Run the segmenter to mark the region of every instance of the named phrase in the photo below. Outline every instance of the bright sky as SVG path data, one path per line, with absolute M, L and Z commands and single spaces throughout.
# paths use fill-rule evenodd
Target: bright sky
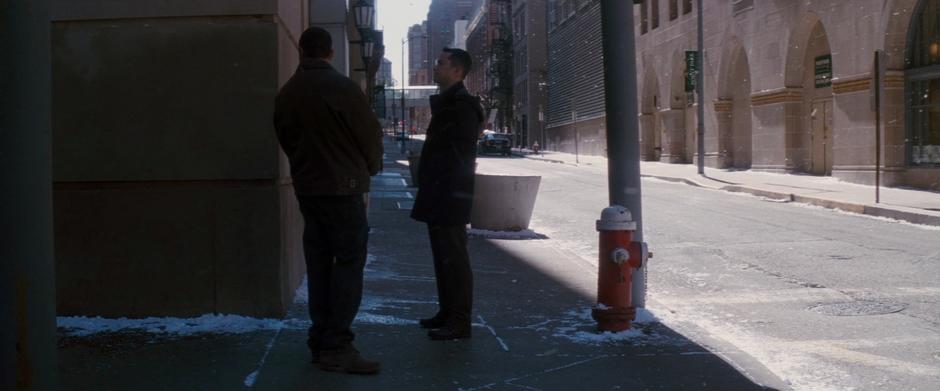
M 408 29 L 412 25 L 420 23 L 426 19 L 431 0 L 377 0 L 376 5 L 376 29 L 384 30 L 385 58 L 392 62 L 392 77 L 399 81 L 402 77 L 401 63 L 402 59 L 401 46 L 402 39 L 406 37 Z M 406 55 L 405 64 L 408 60 Z M 405 79 L 407 84 L 407 73 Z

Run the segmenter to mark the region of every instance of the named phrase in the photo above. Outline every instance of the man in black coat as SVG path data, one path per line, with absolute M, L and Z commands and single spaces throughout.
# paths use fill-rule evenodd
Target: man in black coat
M 303 240 L 308 279 L 309 310 L 312 323 L 307 337 L 314 360 L 323 370 L 365 374 L 378 373 L 379 363 L 362 358 L 352 344 L 354 337 L 351 327 L 361 303 L 368 231 L 365 198 L 369 190 L 370 178 L 380 170 L 383 150 L 381 128 L 364 95 L 356 83 L 334 70 L 330 64 L 333 54 L 331 37 L 327 31 L 318 27 L 310 27 L 300 37 L 301 62 L 296 72 L 280 91 L 275 102 L 274 124 L 279 142 L 289 160 L 294 189 L 305 223 Z
M 427 333 L 432 340 L 447 340 L 471 337 L 471 318 L 473 281 L 467 248 L 466 225 L 469 221 L 473 198 L 476 143 L 482 129 L 483 111 L 478 98 L 470 95 L 462 83 L 471 67 L 471 57 L 465 50 L 444 48 L 434 67 L 434 81 L 439 85 L 440 93 L 430 97 L 432 116 L 420 157 L 418 177 L 418 191 L 411 217 L 428 225 L 438 294 L 439 310 L 435 317 L 420 320 L 421 327 L 432 329 Z

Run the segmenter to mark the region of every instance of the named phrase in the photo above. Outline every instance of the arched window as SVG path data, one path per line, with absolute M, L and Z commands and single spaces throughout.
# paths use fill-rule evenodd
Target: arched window
M 940 0 L 922 0 L 913 16 L 906 55 L 907 105 L 908 120 L 907 133 L 908 164 L 915 166 L 940 166 Z

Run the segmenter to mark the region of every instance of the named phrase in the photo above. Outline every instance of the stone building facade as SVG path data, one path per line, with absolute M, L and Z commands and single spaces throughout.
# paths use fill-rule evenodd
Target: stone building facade
M 876 154 L 880 154 L 883 185 L 940 189 L 940 1 L 936 0 L 826 0 L 778 2 L 747 0 L 705 0 L 704 10 L 705 146 L 707 166 L 830 176 L 857 183 L 874 184 Z M 693 163 L 696 149 L 696 102 L 686 90 L 686 51 L 697 50 L 697 11 L 690 0 L 646 0 L 635 8 L 642 153 L 645 159 L 677 163 Z M 873 103 L 874 51 L 884 51 L 880 139 L 876 138 L 876 114 Z
M 51 30 L 54 224 L 57 302 L 59 315 L 97 315 L 109 317 L 192 316 L 207 313 L 231 313 L 265 317 L 283 316 L 304 273 L 301 236 L 303 224 L 293 191 L 287 159 L 281 152 L 271 122 L 274 99 L 281 85 L 291 77 L 299 62 L 297 39 L 309 24 L 325 27 L 332 34 L 335 52 L 333 67 L 350 76 L 366 91 L 378 66 L 382 53 L 378 48 L 367 73 L 354 71 L 363 68 L 355 30 L 349 0 L 288 0 L 121 2 L 55 0 Z
M 422 23 L 411 26 L 408 31 L 408 85 L 411 86 L 432 84 L 431 61 L 428 49 L 429 42 L 427 28 L 427 20 Z
M 545 116 L 545 149 L 581 154 L 606 155 L 606 144 L 603 60 L 601 33 L 600 0 L 555 0 L 548 2 L 548 81 L 547 85 L 548 101 Z
M 538 0 L 513 0 L 512 4 L 513 84 L 513 122 L 518 144 L 525 146 L 531 146 L 533 142 L 538 141 L 540 145 L 544 144 L 544 113 L 547 103 L 548 64 L 547 59 L 547 2 Z

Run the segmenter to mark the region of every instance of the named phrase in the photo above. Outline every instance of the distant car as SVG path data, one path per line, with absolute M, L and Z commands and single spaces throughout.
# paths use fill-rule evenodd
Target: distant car
M 478 154 L 480 155 L 496 153 L 505 156 L 511 156 L 511 151 L 512 137 L 510 134 L 492 133 L 485 133 L 480 139 L 478 143 Z

